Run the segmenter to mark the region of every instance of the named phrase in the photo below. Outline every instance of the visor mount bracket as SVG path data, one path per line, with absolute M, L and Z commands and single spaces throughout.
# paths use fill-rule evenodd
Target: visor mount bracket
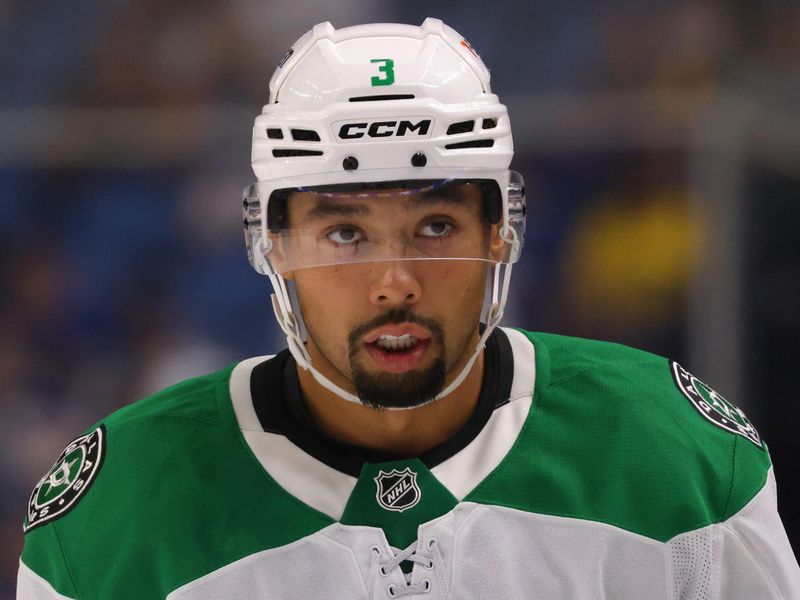
M 411 165 L 414 167 L 424 167 L 427 163 L 427 158 L 425 154 L 421 152 L 418 152 L 411 156 Z

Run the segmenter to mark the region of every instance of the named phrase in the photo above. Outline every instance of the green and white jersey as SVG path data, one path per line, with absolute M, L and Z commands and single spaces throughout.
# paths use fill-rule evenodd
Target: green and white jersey
M 492 334 L 485 353 L 485 376 L 476 413 L 453 439 L 419 457 L 403 461 L 338 444 L 306 427 L 287 398 L 295 366 L 288 354 L 250 359 L 221 372 L 184 382 L 118 411 L 69 445 L 32 493 L 18 580 L 19 599 L 363 600 L 385 598 L 543 600 L 605 599 L 750 600 L 800 598 L 800 573 L 776 509 L 775 483 L 766 446 L 741 412 L 675 362 L 619 345 L 505 329 Z

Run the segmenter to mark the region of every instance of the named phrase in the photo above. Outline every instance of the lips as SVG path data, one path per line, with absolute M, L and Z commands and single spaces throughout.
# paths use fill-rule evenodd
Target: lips
M 362 337 L 362 342 L 366 344 L 373 344 L 383 335 L 387 335 L 397 337 L 408 334 L 416 338 L 420 341 L 426 341 L 431 338 L 431 334 L 428 329 L 415 323 L 406 322 L 404 323 L 386 325 L 372 330 Z
M 407 350 L 397 351 L 387 351 L 382 349 L 374 343 L 365 345 L 368 354 L 381 370 L 393 373 L 401 373 L 415 369 L 421 366 L 427 350 L 431 343 L 430 338 L 423 340 L 418 340 L 416 344 Z
M 393 373 L 401 373 L 418 368 L 422 363 L 428 348 L 430 347 L 432 334 L 427 328 L 410 322 L 391 324 L 374 329 L 362 337 L 367 353 L 381 370 Z M 397 339 L 403 336 L 412 336 L 417 342 L 407 349 L 394 349 L 382 348 L 377 343 L 381 336 L 392 336 Z

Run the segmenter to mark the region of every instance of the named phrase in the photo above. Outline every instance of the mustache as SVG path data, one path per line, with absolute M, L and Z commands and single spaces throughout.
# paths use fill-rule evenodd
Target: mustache
M 407 322 L 417 324 L 425 327 L 431 332 L 432 336 L 437 342 L 441 343 L 443 339 L 443 328 L 436 320 L 418 315 L 405 308 L 393 309 L 374 318 L 358 326 L 352 330 L 348 337 L 349 346 L 351 355 L 355 353 L 358 343 L 363 336 L 370 331 L 376 328 L 391 324 L 398 324 Z

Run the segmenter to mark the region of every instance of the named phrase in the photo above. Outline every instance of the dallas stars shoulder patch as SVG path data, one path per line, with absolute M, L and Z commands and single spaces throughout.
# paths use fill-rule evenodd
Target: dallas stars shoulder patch
M 693 407 L 707 420 L 716 426 L 743 437 L 751 442 L 759 448 L 764 448 L 760 435 L 741 409 L 732 404 L 709 386 L 695 377 L 675 361 L 670 361 L 670 366 L 674 382 L 683 395 L 687 398 Z
M 62 516 L 72 509 L 92 484 L 102 464 L 105 452 L 105 430 L 102 425 L 89 433 L 77 438 L 67 445 L 54 465 L 38 483 L 31 494 L 28 505 L 27 522 L 24 527 L 25 532 Z

